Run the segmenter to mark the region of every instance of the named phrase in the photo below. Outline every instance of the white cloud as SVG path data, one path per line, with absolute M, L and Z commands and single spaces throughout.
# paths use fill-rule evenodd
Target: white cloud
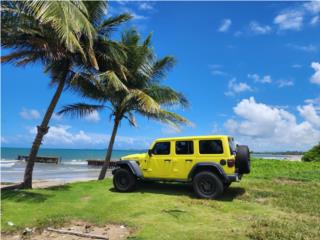
M 253 90 L 247 83 L 241 82 L 236 82 L 238 81 L 234 78 L 230 80 L 228 84 L 228 91 L 226 92 L 225 93 L 226 96 L 234 96 L 235 94 L 247 91 L 253 91 Z
M 231 26 L 232 22 L 230 19 L 223 19 L 221 24 L 219 28 L 218 29 L 219 32 L 224 32 L 228 31 Z
M 257 74 L 248 74 L 248 78 L 252 79 L 256 82 L 263 83 L 271 83 L 272 81 L 271 77 L 270 75 L 266 75 L 262 77 L 261 77 Z
M 86 116 L 84 119 L 91 122 L 96 122 L 100 121 L 100 116 L 98 112 L 97 111 L 93 111 L 93 112 Z
M 310 25 L 316 25 L 319 21 L 319 16 L 314 16 L 310 21 Z
M 303 66 L 300 64 L 294 64 L 290 67 L 295 68 L 301 68 Z
M 318 98 L 310 99 L 306 99 L 305 102 L 307 104 L 311 104 L 315 106 L 317 110 L 320 110 L 320 97 L 316 97 Z
M 306 45 L 302 45 L 292 44 L 290 43 L 285 45 L 288 47 L 296 50 L 307 52 L 317 52 L 318 48 L 314 45 L 312 44 Z
M 292 10 L 286 10 L 281 13 L 275 17 L 274 22 L 276 24 L 277 24 L 280 30 L 300 30 L 303 24 L 303 18 L 304 12 L 299 10 L 293 9 L 295 10 L 290 9 Z
M 320 13 L 320 1 L 316 0 L 318 1 L 311 1 L 307 3 L 304 4 L 305 9 L 311 13 L 311 14 L 315 14 Z
M 307 121 L 311 124 L 315 126 L 316 127 L 320 127 L 320 117 L 317 113 L 316 108 L 311 104 L 303 106 L 298 106 L 298 108 L 297 108 L 301 116 Z
M 257 151 L 270 150 L 305 150 L 318 142 L 320 138 L 320 131 L 314 123 L 319 117 L 319 115 L 314 116 L 312 111 L 307 106 L 300 107 L 300 112 L 305 121 L 298 123 L 295 116 L 291 113 L 280 108 L 274 107 L 261 103 L 257 103 L 253 97 L 248 98 L 250 99 L 244 99 L 236 105 L 233 109 L 237 119 L 230 119 L 225 122 L 226 129 L 232 134 L 236 136 L 241 143 L 247 143 L 253 149 Z
M 68 125 L 57 125 L 49 127 L 49 132 L 45 136 L 43 142 L 44 146 L 54 146 L 83 147 L 91 146 L 98 147 L 106 147 L 110 138 L 110 135 L 97 133 L 87 132 L 83 130 L 76 131 L 72 131 L 72 127 Z M 122 148 L 130 148 L 134 149 L 143 148 L 147 148 L 151 141 L 151 140 L 144 137 L 132 137 L 117 135 L 115 143 L 115 147 Z M 36 126 L 28 131 L 32 134 L 36 134 L 37 129 L 36 130 Z
M 218 64 L 211 64 L 210 66 L 209 64 L 210 71 L 212 75 L 224 76 L 228 76 L 229 74 L 222 70 L 223 66 Z
M 268 25 L 262 25 L 257 22 L 253 21 L 249 24 L 249 28 L 251 31 L 252 32 L 256 34 L 267 34 L 271 32 L 272 30 L 272 28 Z
M 286 87 L 294 86 L 294 82 L 291 80 L 286 80 L 280 79 L 282 80 L 277 81 L 277 84 L 279 88 Z
M 153 10 L 154 7 L 153 4 L 152 4 L 148 2 L 138 2 L 138 8 L 142 10 Z
M 31 109 L 23 108 L 20 113 L 19 113 L 22 118 L 28 120 L 33 120 L 38 119 L 40 118 L 40 114 L 38 110 L 34 109 Z
M 53 113 L 52 118 L 53 120 L 57 120 L 58 121 L 62 120 L 63 116 L 64 115 L 58 115 L 57 113 Z
M 315 72 L 312 76 L 310 80 L 312 82 L 310 83 L 319 84 L 320 86 L 320 63 L 318 62 L 313 62 L 312 61 L 311 66 L 314 70 Z

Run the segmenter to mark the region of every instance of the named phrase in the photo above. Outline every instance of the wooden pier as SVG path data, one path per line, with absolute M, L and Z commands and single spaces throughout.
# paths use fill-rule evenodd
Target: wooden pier
M 88 166 L 102 166 L 104 162 L 104 160 L 87 160 Z M 108 167 L 109 168 L 114 168 L 116 166 L 116 162 L 118 161 L 110 161 L 110 163 Z
M 53 163 L 57 164 L 61 162 L 61 157 L 55 156 L 37 156 L 35 162 L 46 163 Z M 29 156 L 22 155 L 18 155 L 17 159 L 19 160 L 23 160 L 27 161 L 29 160 Z

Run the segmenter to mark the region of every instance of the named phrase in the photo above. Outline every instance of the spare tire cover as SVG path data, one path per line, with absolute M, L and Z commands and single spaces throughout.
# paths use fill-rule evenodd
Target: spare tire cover
M 236 160 L 235 165 L 238 170 L 239 173 L 242 174 L 246 174 L 250 173 L 250 152 L 248 146 L 243 145 L 239 145 L 237 146 L 236 155 Z

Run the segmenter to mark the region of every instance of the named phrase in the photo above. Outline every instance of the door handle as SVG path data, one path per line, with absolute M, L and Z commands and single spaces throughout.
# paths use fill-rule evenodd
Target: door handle
M 190 159 L 186 159 L 185 162 L 192 162 L 194 160 Z
M 167 162 L 171 162 L 171 159 L 166 159 L 163 161 Z

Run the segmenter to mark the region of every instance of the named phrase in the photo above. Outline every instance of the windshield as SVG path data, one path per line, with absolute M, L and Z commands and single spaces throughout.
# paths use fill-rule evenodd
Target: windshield
M 236 146 L 233 138 L 229 137 L 231 138 L 228 138 L 229 145 L 230 149 L 230 153 L 233 155 L 237 154 L 236 153 Z

